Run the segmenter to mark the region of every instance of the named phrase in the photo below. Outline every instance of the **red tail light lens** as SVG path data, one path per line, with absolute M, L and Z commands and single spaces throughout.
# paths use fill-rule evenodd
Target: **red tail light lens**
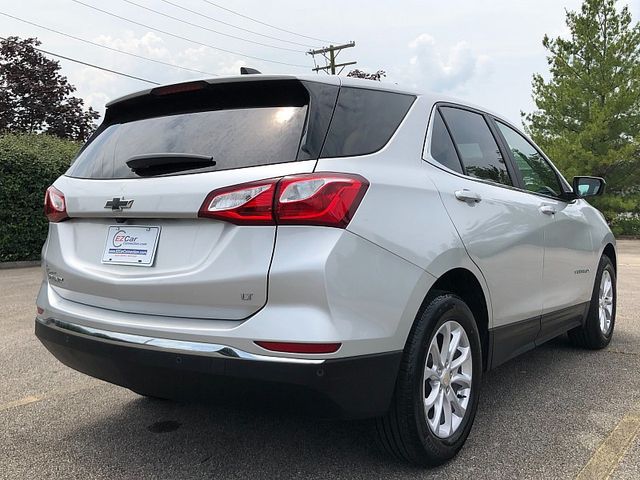
M 278 186 L 278 198 L 276 210 L 277 224 L 312 225 L 319 225 L 345 228 L 349 223 L 361 201 L 369 185 L 366 179 L 358 175 L 317 173 L 287 177 L 281 180 Z
M 227 221 L 239 225 L 274 225 L 273 214 L 273 202 L 278 178 L 256 182 L 253 182 L 212 191 L 205 200 L 199 212 L 199 216 Z
M 52 186 L 47 189 L 45 196 L 44 205 L 45 214 L 50 222 L 60 222 L 69 218 L 66 209 L 66 201 L 63 193 L 56 189 L 56 188 Z
M 199 216 L 227 221 L 239 225 L 315 225 L 345 228 L 349 223 L 360 203 L 369 185 L 368 181 L 359 175 L 347 174 L 316 173 L 298 175 L 242 184 L 213 191 L 208 195 L 199 211 Z
M 291 353 L 315 354 L 334 353 L 340 348 L 341 343 L 302 343 L 280 342 L 256 341 L 256 344 L 267 350 L 280 352 Z

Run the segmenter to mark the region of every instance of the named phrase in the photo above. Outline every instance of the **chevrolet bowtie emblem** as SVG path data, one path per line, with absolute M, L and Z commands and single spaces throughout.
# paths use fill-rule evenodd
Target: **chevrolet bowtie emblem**
M 127 209 L 131 208 L 134 201 L 132 200 L 126 200 L 119 198 L 114 198 L 111 200 L 107 201 L 104 207 L 106 209 L 110 209 L 114 211 L 119 210 Z

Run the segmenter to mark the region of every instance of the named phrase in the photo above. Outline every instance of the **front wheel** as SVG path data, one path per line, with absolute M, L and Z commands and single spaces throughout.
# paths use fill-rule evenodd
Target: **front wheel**
M 439 465 L 452 458 L 462 447 L 469 433 L 476 413 L 482 369 L 481 347 L 478 330 L 473 314 L 463 300 L 451 293 L 441 293 L 431 299 L 412 329 L 404 351 L 393 401 L 389 411 L 385 416 L 376 420 L 377 436 L 384 450 L 397 457 L 419 465 Z
M 574 328 L 568 332 L 570 340 L 577 346 L 592 349 L 602 349 L 608 345 L 612 337 L 615 324 L 616 308 L 616 274 L 613 263 L 607 256 L 603 255 L 600 260 L 586 320 L 582 326 Z

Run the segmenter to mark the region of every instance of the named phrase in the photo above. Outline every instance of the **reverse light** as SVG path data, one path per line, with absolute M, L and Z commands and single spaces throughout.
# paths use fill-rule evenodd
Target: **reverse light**
M 256 182 L 253 182 L 212 191 L 205 200 L 199 212 L 199 216 L 227 221 L 232 223 L 246 225 L 273 225 L 273 207 L 274 195 L 278 178 Z
M 280 195 L 279 202 L 282 203 L 287 203 L 304 200 L 308 199 L 317 193 L 319 189 L 323 187 L 326 184 L 327 180 L 322 178 L 300 181 L 291 183 L 284 189 Z
M 359 175 L 331 173 L 312 173 L 265 180 L 243 184 L 212 191 L 206 198 L 199 212 L 199 216 L 227 221 L 240 225 L 314 225 L 344 228 L 348 225 L 360 203 L 369 185 L 368 181 Z
M 316 354 L 333 353 L 340 349 L 341 343 L 303 343 L 281 342 L 257 341 L 255 343 L 259 346 L 267 350 L 288 353 Z
M 278 185 L 278 200 L 276 208 L 276 218 L 278 224 L 300 225 L 321 225 L 342 228 L 346 227 L 355 213 L 369 185 L 368 181 L 359 175 L 317 173 L 317 174 L 300 175 L 283 178 Z
M 44 208 L 45 214 L 48 220 L 55 223 L 60 222 L 69 218 L 66 209 L 66 201 L 63 193 L 51 185 L 45 193 Z

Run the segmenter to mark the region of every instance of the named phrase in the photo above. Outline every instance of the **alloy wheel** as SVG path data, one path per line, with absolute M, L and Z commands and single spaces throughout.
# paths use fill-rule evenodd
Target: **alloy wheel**
M 613 283 L 611 275 L 608 270 L 603 270 L 601 278 L 599 293 L 599 322 L 601 331 L 605 336 L 610 332 L 612 324 L 613 308 Z
M 464 329 L 458 322 L 451 320 L 441 325 L 431 340 L 426 358 L 422 386 L 422 394 L 425 416 L 428 425 L 433 434 L 440 438 L 447 438 L 452 436 L 461 425 L 468 407 L 471 392 L 473 360 L 469 339 Z

